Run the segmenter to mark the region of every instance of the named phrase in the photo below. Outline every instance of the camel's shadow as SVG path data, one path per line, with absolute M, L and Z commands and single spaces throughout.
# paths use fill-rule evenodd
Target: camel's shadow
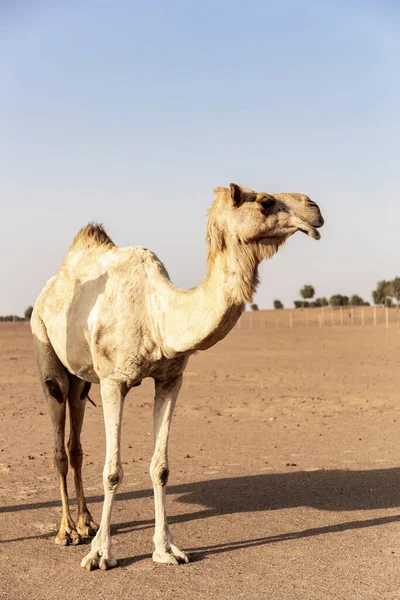
M 370 470 L 326 470 L 298 471 L 282 473 L 268 473 L 248 476 L 213 479 L 168 486 L 166 494 L 176 496 L 175 502 L 187 504 L 201 505 L 205 507 L 204 514 L 228 514 L 283 509 L 306 506 L 322 510 L 337 511 L 369 510 L 400 507 L 400 468 L 394 468 Z M 46 501 L 0 507 L 0 513 L 14 512 L 60 506 L 60 500 Z M 152 489 L 141 490 L 123 491 L 117 494 L 117 501 L 125 501 L 153 496 Z M 98 503 L 103 501 L 103 494 L 87 497 L 88 503 Z M 197 513 L 181 515 L 188 521 L 195 519 Z
M 180 523 L 223 515 L 236 515 L 243 512 L 267 511 L 306 506 L 321 510 L 332 511 L 354 511 L 396 508 L 400 506 L 400 468 L 352 471 L 353 470 L 333 470 L 299 471 L 288 473 L 272 473 L 240 477 L 216 479 L 169 486 L 167 494 L 175 496 L 174 502 L 205 507 L 194 512 L 186 512 L 174 515 L 169 519 L 170 523 Z M 370 519 L 361 519 L 294 532 L 224 544 L 190 549 L 196 560 L 206 555 L 242 548 L 319 535 L 386 524 L 400 520 L 400 515 L 389 515 Z M 115 523 L 112 528 L 114 534 L 121 534 L 153 526 L 153 519 Z M 60 505 L 59 501 L 43 502 L 2 507 L 0 512 L 10 512 L 34 509 L 39 509 Z M 143 498 L 151 498 L 153 494 L 151 489 L 135 491 L 125 491 L 118 494 L 118 500 L 123 502 Z M 89 503 L 103 502 L 102 494 L 87 498 Z M 139 557 L 123 559 L 122 563 L 127 564 L 150 556 L 144 555 Z M 48 535 L 33 537 L 50 537 Z
M 322 510 L 341 511 L 369 510 L 387 508 L 395 508 L 400 506 L 400 468 L 371 470 L 330 470 L 298 471 L 283 473 L 269 473 L 249 476 L 208 480 L 169 487 L 168 492 L 178 496 L 176 500 L 180 503 L 202 505 L 218 514 L 229 514 L 291 508 L 301 506 L 306 506 Z
M 177 496 L 176 502 L 206 506 L 205 510 L 175 515 L 170 520 L 171 524 L 223 515 L 233 515 L 244 512 L 266 511 L 306 506 L 321 510 L 334 511 L 352 511 L 386 509 L 400 507 L 400 468 L 386 469 L 357 471 L 345 470 L 333 470 L 299 471 L 288 473 L 279 473 L 210 480 L 170 487 L 169 493 Z M 271 536 L 242 540 L 238 542 L 188 549 L 195 561 L 209 555 L 257 546 L 355 529 L 361 529 L 400 521 L 400 515 L 391 515 L 376 518 L 352 520 L 338 524 L 312 528 Z M 123 533 L 148 526 L 148 522 L 133 521 L 114 525 L 114 533 Z M 130 564 L 151 555 L 145 555 L 122 559 L 124 564 Z M 136 495 L 128 492 L 121 495 L 124 500 Z

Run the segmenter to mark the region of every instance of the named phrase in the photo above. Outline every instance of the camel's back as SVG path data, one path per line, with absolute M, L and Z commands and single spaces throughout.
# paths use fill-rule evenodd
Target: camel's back
M 132 329 L 132 335 L 141 332 L 142 337 L 146 337 L 146 332 L 142 329 L 145 322 L 146 303 L 150 282 L 157 280 L 169 281 L 168 275 L 163 265 L 153 252 L 141 247 L 118 248 L 111 240 L 102 228 L 91 224 L 79 232 L 69 250 L 57 275 L 49 280 L 35 303 L 35 316 L 44 324 L 50 341 L 63 364 L 73 372 L 80 374 L 69 348 L 80 348 L 80 361 L 85 354 L 84 364 L 90 365 L 93 360 L 93 345 L 99 346 L 100 341 L 99 332 L 112 332 L 112 336 L 127 338 L 127 331 Z M 125 342 L 132 344 L 132 339 Z
M 152 251 L 142 247 L 129 247 L 121 248 L 116 246 L 100 224 L 91 223 L 79 231 L 62 263 L 59 273 L 50 279 L 42 291 L 36 303 L 37 308 L 44 308 L 44 303 L 50 304 L 58 312 L 63 311 L 63 305 L 67 306 L 69 311 L 79 289 L 80 295 L 86 290 L 85 296 L 90 295 L 93 299 L 106 291 L 116 296 L 123 289 L 135 287 L 137 297 L 139 297 L 148 275 L 157 274 L 163 278 L 169 280 L 168 274 L 163 264 Z
M 116 277 L 120 279 L 124 277 L 134 278 L 137 270 L 155 269 L 168 278 L 165 267 L 153 252 L 143 247 L 134 246 L 120 248 L 115 245 L 101 226 L 90 224 L 81 230 L 74 240 L 62 264 L 59 276 L 63 276 L 75 281 L 93 280 L 106 274 L 110 278 Z

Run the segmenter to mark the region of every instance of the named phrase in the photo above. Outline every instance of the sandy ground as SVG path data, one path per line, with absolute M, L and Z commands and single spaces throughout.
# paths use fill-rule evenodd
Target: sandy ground
M 60 516 L 58 485 L 52 463 L 52 435 L 47 411 L 36 374 L 28 324 L 0 324 L 0 596 L 8 600 L 77 598 L 138 599 L 266 598 L 275 600 L 310 599 L 400 599 L 400 406 L 399 397 L 400 328 L 350 327 L 236 330 L 219 346 L 191 358 L 174 418 L 170 448 L 170 477 L 168 511 L 176 542 L 192 554 L 193 562 L 179 567 L 156 565 L 151 562 L 153 523 L 153 502 L 148 470 L 152 449 L 151 421 L 153 388 L 151 380 L 129 393 L 125 408 L 123 436 L 124 478 L 113 515 L 113 545 L 120 566 L 107 572 L 87 572 L 78 565 L 89 546 L 59 548 L 53 540 Z M 98 521 L 101 512 L 104 439 L 101 405 L 97 388 L 92 395 L 98 407 L 88 406 L 83 434 L 85 487 L 92 512 Z

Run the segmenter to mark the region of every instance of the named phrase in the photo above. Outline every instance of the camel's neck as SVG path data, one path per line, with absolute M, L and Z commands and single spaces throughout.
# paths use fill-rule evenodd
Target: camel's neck
M 191 291 L 183 291 L 171 285 L 166 296 L 166 301 L 163 305 L 161 321 L 158 325 L 158 330 L 161 336 L 166 355 L 172 355 L 177 352 L 192 352 L 196 350 L 205 350 L 224 338 L 234 326 L 243 311 L 244 303 L 250 301 L 255 290 L 257 282 L 257 264 L 253 258 L 244 252 L 243 256 L 226 253 L 219 253 L 209 260 L 207 275 L 201 285 Z

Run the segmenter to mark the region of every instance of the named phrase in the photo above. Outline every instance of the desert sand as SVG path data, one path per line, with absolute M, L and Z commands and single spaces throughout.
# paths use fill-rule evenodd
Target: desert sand
M 363 326 L 317 326 L 305 326 L 303 313 L 297 311 L 294 329 L 287 327 L 288 312 L 281 313 L 287 326 L 274 327 L 277 310 L 271 313 L 251 328 L 245 319 L 220 345 L 191 357 L 171 429 L 168 510 L 176 543 L 191 554 L 193 562 L 179 567 L 155 565 L 151 561 L 154 508 L 148 468 L 152 452 L 152 380 L 147 380 L 128 394 L 124 412 L 122 457 L 125 474 L 113 513 L 113 545 L 120 566 L 107 572 L 88 572 L 79 566 L 88 545 L 60 548 L 53 543 L 61 513 L 57 478 L 52 464 L 53 442 L 49 416 L 36 371 L 28 323 L 0 324 L 0 596 L 8 600 L 77 598 L 137 599 L 233 599 L 313 600 L 400 599 L 400 400 L 399 396 L 400 330 L 393 310 L 389 328 L 385 329 L 383 317 L 375 328 L 370 320 Z M 83 433 L 85 491 L 92 514 L 99 522 L 102 502 L 102 473 L 105 445 L 101 402 L 96 385 L 91 396 L 98 406 L 88 404 Z M 69 477 L 70 496 L 74 498 L 73 481 Z

